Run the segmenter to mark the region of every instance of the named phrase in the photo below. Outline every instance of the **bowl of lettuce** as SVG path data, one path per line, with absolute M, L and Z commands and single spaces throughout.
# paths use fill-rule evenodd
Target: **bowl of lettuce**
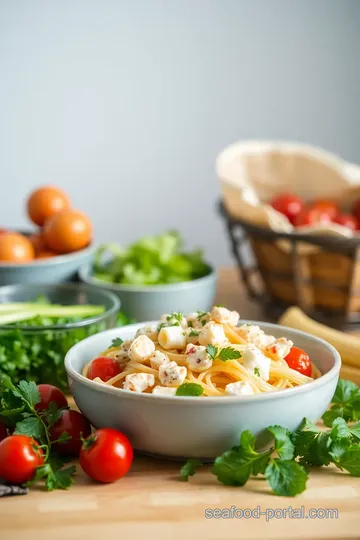
M 162 313 L 171 312 L 175 309 L 180 312 L 186 313 L 198 310 L 207 311 L 213 303 L 216 290 L 216 273 L 214 269 L 204 258 L 202 250 L 198 249 L 190 251 L 184 249 L 183 241 L 179 233 L 171 231 L 160 235 L 143 237 L 126 248 L 113 243 L 100 246 L 96 252 L 93 264 L 84 266 L 79 271 L 80 280 L 88 284 L 95 285 L 116 293 L 120 298 L 123 312 L 129 317 L 133 318 L 137 321 L 152 320 L 159 318 Z

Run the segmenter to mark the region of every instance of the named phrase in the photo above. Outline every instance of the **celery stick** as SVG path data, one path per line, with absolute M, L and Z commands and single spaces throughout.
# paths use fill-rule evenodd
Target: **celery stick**
M 22 321 L 30 319 L 34 317 L 34 313 L 30 311 L 26 312 L 27 311 L 22 311 L 24 312 L 20 312 L 7 314 L 0 315 L 0 325 L 4 325 L 8 324 Z
M 105 311 L 104 306 L 80 305 L 71 306 L 61 305 L 51 305 L 35 303 L 4 303 L 0 305 L 0 314 L 13 314 L 18 313 L 20 314 L 24 312 L 28 313 L 32 313 L 32 316 L 65 317 L 89 317 L 101 314 Z

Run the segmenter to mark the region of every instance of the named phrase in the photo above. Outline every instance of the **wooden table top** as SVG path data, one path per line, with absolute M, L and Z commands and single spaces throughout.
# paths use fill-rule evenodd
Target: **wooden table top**
M 226 487 L 220 484 L 210 472 L 210 466 L 204 466 L 198 474 L 186 483 L 179 478 L 179 463 L 158 460 L 137 456 L 131 471 L 125 478 L 111 485 L 98 485 L 93 483 L 78 469 L 75 485 L 68 491 L 45 492 L 40 489 L 32 489 L 28 495 L 21 497 L 5 498 L 0 500 L 0 540 L 37 540 L 42 537 L 48 540 L 79 539 L 135 540 L 154 539 L 179 540 L 204 538 L 208 540 L 268 539 L 331 539 L 360 538 L 360 480 L 330 467 L 311 471 L 306 491 L 295 498 L 278 497 L 271 494 L 265 480 L 253 479 L 243 488 Z M 233 506 L 239 510 L 260 508 L 261 512 L 269 512 L 290 507 L 300 509 L 307 515 L 310 509 L 323 510 L 336 509 L 339 518 L 293 519 L 284 517 L 267 521 L 265 516 L 246 518 L 210 519 L 205 517 L 205 509 L 225 509 Z M 224 268 L 220 273 L 217 301 L 239 311 L 243 318 L 262 318 L 260 308 L 248 300 L 234 270 Z

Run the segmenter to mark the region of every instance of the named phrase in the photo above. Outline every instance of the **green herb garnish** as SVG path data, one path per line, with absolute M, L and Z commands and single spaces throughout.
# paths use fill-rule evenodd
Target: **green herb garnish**
M 228 347 L 220 349 L 218 347 L 211 344 L 207 344 L 206 351 L 212 360 L 218 359 L 223 361 L 234 360 L 241 358 L 242 354 L 237 350 L 231 347 Z
M 260 377 L 260 369 L 257 367 L 255 367 L 254 370 L 254 374 L 259 377 Z
M 203 389 L 201 385 L 194 383 L 184 383 L 178 387 L 176 391 L 176 396 L 201 396 L 203 393 Z
M 187 461 L 182 467 L 180 472 L 181 476 L 184 481 L 188 481 L 189 476 L 193 476 L 198 468 L 202 466 L 202 462 L 198 459 L 194 459 L 192 458 Z
M 121 338 L 117 337 L 119 338 L 114 338 L 111 343 L 111 347 L 120 347 L 123 343 L 124 342 Z

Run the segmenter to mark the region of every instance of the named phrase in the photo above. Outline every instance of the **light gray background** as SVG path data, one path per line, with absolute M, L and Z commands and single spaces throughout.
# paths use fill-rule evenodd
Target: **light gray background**
M 360 161 L 360 0 L 0 0 L 0 133 L 1 225 L 24 226 L 23 197 L 37 184 L 56 183 L 68 191 L 76 206 L 87 212 L 94 223 L 97 241 L 116 240 L 126 243 L 146 233 L 156 233 L 168 228 L 180 228 L 189 245 L 203 245 L 212 261 L 222 263 L 230 261 L 224 230 L 215 208 L 219 191 L 214 172 L 216 154 L 229 143 L 246 138 L 287 138 L 316 144 L 354 161 Z

